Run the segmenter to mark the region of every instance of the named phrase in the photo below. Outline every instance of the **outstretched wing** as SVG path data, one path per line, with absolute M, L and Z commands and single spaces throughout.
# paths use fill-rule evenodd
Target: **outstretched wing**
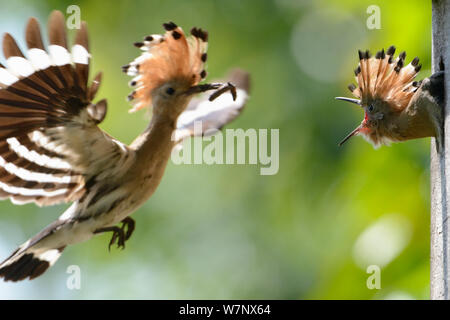
M 47 205 L 75 200 L 82 196 L 85 191 L 86 185 L 92 182 L 93 175 L 127 159 L 132 153 L 128 148 L 99 129 L 97 125 L 106 116 L 106 99 L 93 105 L 92 101 L 100 85 L 101 74 L 97 75 L 88 87 L 89 65 L 89 51 L 87 30 L 85 22 L 81 23 L 81 28 L 77 31 L 74 44 L 69 53 L 66 38 L 64 15 L 60 12 L 55 10 L 49 17 L 48 29 L 50 45 L 45 49 L 43 43 L 38 22 L 33 17 L 29 21 L 26 29 L 27 59 L 21 51 L 13 38 L 7 33 L 3 39 L 3 50 L 7 66 L 0 65 L 0 199 L 10 198 L 14 203 L 20 204 L 34 202 L 39 205 Z
M 247 101 L 249 92 L 250 82 L 249 74 L 243 70 L 235 69 L 229 75 L 226 82 L 230 82 L 236 86 L 237 95 L 234 101 L 231 94 L 224 94 L 212 101 L 209 101 L 209 95 L 205 93 L 200 97 L 192 100 L 188 107 L 179 117 L 177 123 L 177 128 L 174 134 L 174 140 L 180 142 L 176 145 L 179 147 L 181 142 L 185 139 L 192 136 L 201 136 L 214 134 L 224 126 L 232 121 L 240 115 Z

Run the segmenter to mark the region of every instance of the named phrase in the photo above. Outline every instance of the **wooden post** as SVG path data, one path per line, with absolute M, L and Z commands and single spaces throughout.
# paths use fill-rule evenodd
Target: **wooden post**
M 431 299 L 450 299 L 449 294 L 449 277 L 450 271 L 449 258 L 450 250 L 449 223 L 448 219 L 449 215 L 450 197 L 450 115 L 450 47 L 449 43 L 450 37 L 450 0 L 432 0 L 432 67 L 433 72 L 438 71 L 441 58 L 445 66 L 445 81 L 446 101 L 444 119 L 444 132 L 443 145 L 439 154 L 436 150 L 435 139 L 432 139 L 431 148 L 431 236 L 430 291 Z

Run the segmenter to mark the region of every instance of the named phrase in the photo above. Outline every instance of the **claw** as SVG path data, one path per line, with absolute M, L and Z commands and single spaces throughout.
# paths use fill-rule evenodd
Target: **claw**
M 95 234 L 100 233 L 109 232 L 113 232 L 112 238 L 111 239 L 109 243 L 108 249 L 109 251 L 111 250 L 111 246 L 115 244 L 118 239 L 117 244 L 118 248 L 120 247 L 124 248 L 125 246 L 125 236 L 123 228 L 124 227 L 120 228 L 116 226 L 111 226 L 113 227 L 107 227 L 98 229 L 94 231 Z
M 121 221 L 123 225 L 120 227 L 116 226 L 101 228 L 94 231 L 95 234 L 99 233 L 110 232 L 114 232 L 108 246 L 109 251 L 111 250 L 111 246 L 117 243 L 117 247 L 124 249 L 125 247 L 125 243 L 131 236 L 135 228 L 135 222 L 132 218 L 128 217 Z
M 123 230 L 117 227 L 114 227 L 113 234 L 108 247 L 108 250 L 111 251 L 111 246 L 114 245 L 118 237 L 118 245 L 116 246 L 120 247 L 121 239 L 123 239 Z
M 122 221 L 122 230 L 125 230 L 126 227 L 125 238 L 125 240 L 128 240 L 131 236 L 134 231 L 135 227 L 135 222 L 132 218 L 128 217 L 123 220 Z

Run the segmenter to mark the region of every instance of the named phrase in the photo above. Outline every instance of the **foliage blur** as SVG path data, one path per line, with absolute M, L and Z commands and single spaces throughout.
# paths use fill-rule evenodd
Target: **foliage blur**
M 162 22 L 173 21 L 187 30 L 196 25 L 210 31 L 208 79 L 220 77 L 234 66 L 250 71 L 252 78 L 251 98 L 243 114 L 229 128 L 280 128 L 280 171 L 274 176 L 260 176 L 257 165 L 169 165 L 160 187 L 151 199 L 133 215 L 137 222 L 137 229 L 124 250 L 107 250 L 110 234 L 102 235 L 67 249 L 56 265 L 40 278 L 15 284 L 0 282 L 0 299 L 179 299 L 390 299 L 401 298 L 424 299 L 429 298 L 429 216 L 430 198 L 429 167 L 429 138 L 375 149 L 360 137 L 354 138 L 341 148 L 336 144 L 362 120 L 363 112 L 352 105 L 334 100 L 335 96 L 350 95 L 346 87 L 353 81 L 353 70 L 357 64 L 357 49 L 369 49 L 373 52 L 393 44 L 408 53 L 407 62 L 418 56 L 423 64 L 419 79 L 430 75 L 431 35 L 431 2 L 422 0 L 404 1 L 362 0 L 358 1 L 304 0 L 187 1 L 165 0 L 115 1 L 11 1 L 1 0 L 0 31 L 12 33 L 24 48 L 24 27 L 29 16 L 36 16 L 44 27 L 52 9 L 65 10 L 70 5 L 77 4 L 89 26 L 94 72 L 102 70 L 105 78 L 97 98 L 108 98 L 109 112 L 101 128 L 128 144 L 149 123 L 145 112 L 129 115 L 125 98 L 130 91 L 120 67 L 135 58 L 139 53 L 132 43 L 149 34 L 162 32 Z M 19 245 L 55 219 L 66 206 L 39 208 L 33 205 L 16 206 L 4 200 L 0 205 L 0 258 L 4 258 Z M 81 267 L 81 290 L 70 290 L 66 288 L 67 269 L 71 264 Z M 381 290 L 369 290 L 366 285 L 368 265 L 379 265 L 381 269 Z M 381 30 L 369 30 L 366 25 L 369 5 L 378 5 L 381 10 Z

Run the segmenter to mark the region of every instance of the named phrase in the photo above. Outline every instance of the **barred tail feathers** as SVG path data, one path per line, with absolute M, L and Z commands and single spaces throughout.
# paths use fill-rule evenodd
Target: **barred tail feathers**
M 54 264 L 61 255 L 65 247 L 65 246 L 58 248 L 37 248 L 34 246 L 29 247 L 30 240 L 26 242 L 26 243 L 13 252 L 13 254 L 0 264 L 0 278 L 4 278 L 5 281 L 11 281 L 15 282 L 23 280 L 27 278 L 31 280 L 41 275 L 50 267 Z
M 52 223 L 35 236 L 27 241 L 16 250 L 6 259 L 0 263 L 0 278 L 4 278 L 5 281 L 12 281 L 14 282 L 23 280 L 27 278 L 31 280 L 41 275 L 50 267 L 55 263 L 68 243 L 67 239 L 64 235 L 65 230 L 60 230 L 68 225 L 68 220 L 63 219 L 59 219 Z

